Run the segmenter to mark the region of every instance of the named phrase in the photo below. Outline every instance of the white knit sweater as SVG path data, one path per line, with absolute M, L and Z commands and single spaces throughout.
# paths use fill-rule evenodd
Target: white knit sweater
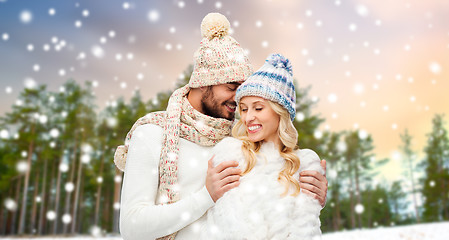
M 212 147 L 201 146 L 181 138 L 180 145 L 178 168 L 178 188 L 181 200 L 173 204 L 165 205 L 158 205 L 158 189 L 159 173 L 158 169 L 162 142 L 162 128 L 156 125 L 146 124 L 136 128 L 130 142 L 122 189 L 120 219 L 120 229 L 122 237 L 126 240 L 154 239 L 179 231 L 176 239 L 198 239 L 202 223 L 205 219 L 205 213 L 214 203 L 205 186 L 206 173 Z
M 207 222 L 203 226 L 201 239 L 227 239 L 231 240 L 246 239 L 293 239 L 298 240 L 321 239 L 320 222 L 319 218 L 321 207 L 317 200 L 302 192 L 296 197 L 290 196 L 280 197 L 285 189 L 283 184 L 277 180 L 284 163 L 273 143 L 264 143 L 257 157 L 257 164 L 250 172 L 241 178 L 240 186 L 225 193 L 207 213 Z M 244 158 L 241 149 L 241 141 L 234 138 L 226 138 L 213 148 L 215 165 L 227 160 L 238 160 L 240 167 L 244 166 Z M 294 176 L 297 180 L 299 172 L 306 170 L 314 170 L 324 174 L 318 155 L 314 151 L 307 149 L 297 150 L 300 161 L 300 169 Z

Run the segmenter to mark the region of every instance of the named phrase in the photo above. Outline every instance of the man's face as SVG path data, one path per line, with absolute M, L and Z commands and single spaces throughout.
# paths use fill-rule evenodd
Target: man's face
M 207 88 L 203 94 L 201 101 L 203 112 L 207 115 L 216 118 L 224 118 L 228 120 L 234 120 L 236 107 L 236 103 L 234 99 L 236 90 L 241 83 L 234 82 L 234 83 L 221 84 L 207 87 Z

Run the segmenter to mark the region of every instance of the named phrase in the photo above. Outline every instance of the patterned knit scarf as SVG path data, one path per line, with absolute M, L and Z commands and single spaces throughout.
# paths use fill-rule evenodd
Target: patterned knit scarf
M 125 145 L 118 146 L 114 156 L 114 161 L 116 165 L 120 170 L 124 171 L 127 154 L 130 140 L 134 131 L 138 126 L 146 124 L 155 124 L 163 128 L 163 138 L 159 166 L 159 175 L 158 204 L 170 204 L 179 200 L 179 194 L 174 188 L 177 184 L 178 177 L 177 172 L 178 168 L 179 150 L 179 140 L 182 138 L 203 146 L 213 146 L 225 137 L 230 135 L 233 122 L 222 118 L 214 118 L 203 114 L 194 109 L 190 104 L 186 96 L 190 89 L 187 85 L 173 92 L 170 98 L 166 112 L 158 112 L 150 113 L 137 120 L 128 133 L 125 140 Z M 177 233 L 175 233 L 158 239 L 174 239 Z

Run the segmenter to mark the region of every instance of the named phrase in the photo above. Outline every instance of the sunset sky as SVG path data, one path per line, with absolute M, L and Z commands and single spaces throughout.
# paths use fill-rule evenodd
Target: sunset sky
M 129 99 L 135 89 L 140 89 L 145 101 L 153 98 L 157 92 L 171 89 L 184 70 L 193 62 L 193 55 L 201 41 L 200 22 L 208 12 L 219 12 L 227 16 L 231 24 L 233 37 L 247 50 L 254 69 L 259 68 L 270 53 L 280 52 L 292 61 L 294 75 L 300 87 L 313 86 L 310 93 L 318 102 L 314 111 L 326 119 L 320 131 L 336 131 L 360 128 L 373 136 L 377 158 L 389 157 L 393 160 L 382 173 L 389 179 L 394 179 L 401 174 L 401 158 L 396 152 L 400 143 L 400 135 L 407 127 L 414 138 L 413 147 L 421 156 L 434 114 L 445 113 L 445 123 L 449 122 L 449 6 L 448 0 L 396 0 L 392 1 L 358 0 L 225 0 L 221 1 L 201 0 L 164 0 L 154 1 L 142 0 L 120 1 L 113 0 L 77 1 L 43 0 L 0 0 L 0 115 L 9 112 L 22 88 L 34 84 L 46 84 L 51 91 L 56 91 L 67 79 L 72 78 L 81 83 L 87 80 L 96 82 L 97 105 L 102 109 L 120 96 Z

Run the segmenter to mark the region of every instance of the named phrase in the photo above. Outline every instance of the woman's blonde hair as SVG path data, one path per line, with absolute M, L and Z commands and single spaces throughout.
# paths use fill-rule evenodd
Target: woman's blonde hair
M 298 134 L 290 118 L 290 115 L 286 109 L 279 104 L 268 100 L 266 101 L 276 114 L 280 115 L 280 120 L 278 130 L 279 137 L 281 144 L 279 148 L 279 152 L 281 156 L 285 161 L 284 166 L 280 172 L 278 178 L 279 181 L 283 182 L 285 186 L 285 190 L 282 196 L 286 196 L 289 192 L 290 186 L 293 186 L 295 191 L 291 194 L 296 197 L 299 193 L 300 189 L 298 179 L 293 178 L 293 174 L 299 169 L 300 163 L 300 159 L 294 152 L 297 148 Z M 244 122 L 240 118 L 233 128 L 232 133 L 234 137 L 243 141 L 242 148 L 246 165 L 242 175 L 249 173 L 255 165 L 257 160 L 256 155 L 261 148 L 262 142 L 254 142 L 250 141 Z M 239 106 L 239 112 L 241 115 L 241 110 Z

